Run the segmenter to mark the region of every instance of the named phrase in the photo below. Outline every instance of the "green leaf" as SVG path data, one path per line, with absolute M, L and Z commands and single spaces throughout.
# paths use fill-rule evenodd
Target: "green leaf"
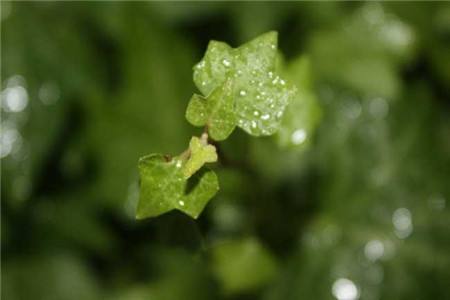
M 195 94 L 194 94 L 191 99 L 188 105 L 186 112 L 186 118 L 192 125 L 197 126 L 205 126 L 208 121 L 208 105 L 205 98 L 204 99 L 201 95 Z
M 215 146 L 207 144 L 207 135 L 203 135 L 201 139 L 197 137 L 192 137 L 189 147 L 190 157 L 186 162 L 183 167 L 183 173 L 186 179 L 199 170 L 205 163 L 209 163 L 216 162 L 218 158 Z
M 136 214 L 137 219 L 157 216 L 174 209 L 178 209 L 192 217 L 197 218 L 209 200 L 215 195 L 219 188 L 217 176 L 212 170 L 204 169 L 192 176 L 187 180 L 183 171 L 185 163 L 181 158 L 174 158 L 168 161 L 163 155 L 157 154 L 142 157 L 139 162 L 139 167 L 141 182 L 141 188 L 139 201 Z
M 296 88 L 290 85 L 276 73 L 277 59 L 277 32 L 270 32 L 260 36 L 238 48 L 233 49 L 225 43 L 214 41 L 210 42 L 205 56 L 194 68 L 194 82 L 206 98 L 205 102 L 209 102 L 209 95 L 214 94 L 216 89 L 221 86 L 227 81 L 232 81 L 232 96 L 219 102 L 233 106 L 236 117 L 236 125 L 248 133 L 255 136 L 268 135 L 275 133 L 278 129 L 285 109 L 296 92 Z M 212 113 L 206 110 L 196 95 L 188 114 L 195 113 L 195 108 L 200 112 Z M 201 117 L 188 116 L 188 121 L 195 125 L 202 123 Z
M 186 113 L 186 117 L 189 122 L 195 126 L 202 126 L 207 125 L 209 134 L 214 140 L 218 141 L 226 139 L 233 131 L 236 125 L 236 115 L 234 111 L 234 100 L 231 80 L 227 80 L 222 86 L 216 88 L 206 99 L 199 95 L 194 94 L 188 106 Z
M 206 96 L 223 83 L 230 74 L 234 71 L 230 68 L 232 60 L 233 50 L 230 46 L 223 42 L 215 41 L 214 40 L 209 43 L 205 56 L 194 68 L 194 81 L 199 90 Z

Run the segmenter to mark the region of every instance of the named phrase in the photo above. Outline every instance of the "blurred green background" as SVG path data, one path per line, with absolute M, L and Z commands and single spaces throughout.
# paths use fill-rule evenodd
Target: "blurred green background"
M 353 300 L 358 299 L 450 299 L 450 6 L 448 2 L 413 3 L 341 2 L 240 3 L 90 2 L 1 2 L 1 157 L 2 299 L 121 299 L 317 299 Z M 291 79 L 300 89 L 299 99 L 290 108 L 290 129 L 270 138 L 253 138 L 238 130 L 220 146 L 224 156 L 217 168 L 221 189 L 197 221 L 175 211 L 153 219 L 135 221 L 134 212 L 138 195 L 137 161 L 140 156 L 153 152 L 178 154 L 184 150 L 192 134 L 200 133 L 183 119 L 185 108 L 195 88 L 192 79 L 192 66 L 200 60 L 210 39 L 224 40 L 234 47 L 268 30 L 277 30 Z

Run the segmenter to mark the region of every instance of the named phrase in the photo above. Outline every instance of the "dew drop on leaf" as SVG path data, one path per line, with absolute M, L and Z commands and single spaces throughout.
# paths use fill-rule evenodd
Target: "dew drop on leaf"
M 281 117 L 296 92 L 296 88 L 280 77 L 277 61 L 277 33 L 272 31 L 264 34 L 244 44 L 237 48 L 233 48 L 223 42 L 214 41 L 209 44 L 208 49 L 202 60 L 205 64 L 205 68 L 201 70 L 195 69 L 194 74 L 194 81 L 209 104 L 211 102 L 209 98 L 212 92 L 221 86 L 227 81 L 231 82 L 232 93 L 228 98 L 220 97 L 214 104 L 200 105 L 206 107 L 208 120 L 213 119 L 208 115 L 214 112 L 217 118 L 215 126 L 219 131 L 219 124 L 225 124 L 229 127 L 237 125 L 250 134 L 256 136 L 273 134 L 279 130 Z M 218 110 L 212 108 L 215 104 L 232 109 L 227 112 L 228 119 L 224 120 L 223 115 L 215 112 Z M 275 117 L 261 119 L 261 114 L 270 114 Z M 196 127 L 201 122 L 194 122 Z M 279 111 L 281 115 L 276 117 Z M 256 109 L 259 113 L 254 113 Z
M 229 67 L 231 65 L 230 61 L 226 60 L 228 59 L 223 59 L 222 62 L 224 66 Z
M 291 137 L 291 140 L 293 144 L 298 145 L 304 142 L 306 139 L 307 134 L 306 134 L 305 130 L 301 129 L 296 129 L 298 130 L 294 131 Z

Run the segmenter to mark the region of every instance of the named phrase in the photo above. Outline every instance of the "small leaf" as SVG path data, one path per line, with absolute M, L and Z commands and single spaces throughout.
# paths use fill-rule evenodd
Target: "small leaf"
M 285 109 L 296 92 L 296 88 L 287 83 L 283 78 L 276 74 L 277 58 L 277 32 L 270 32 L 260 36 L 238 48 L 233 49 L 224 43 L 215 41 L 210 42 L 205 56 L 194 68 L 194 81 L 201 92 L 207 97 L 206 102 L 210 101 L 208 95 L 223 85 L 225 81 L 232 81 L 232 100 L 227 99 L 226 103 L 233 105 L 236 116 L 236 124 L 249 134 L 257 136 L 274 134 L 278 129 Z M 190 117 L 190 122 L 195 125 L 195 117 Z M 199 103 L 191 103 L 194 107 Z
M 198 95 L 193 96 L 187 108 L 186 115 L 187 120 L 194 126 L 202 126 L 207 125 L 209 133 L 212 139 L 218 141 L 226 139 L 233 131 L 236 125 L 236 115 L 234 111 L 234 100 L 231 80 L 227 80 L 224 84 L 214 90 L 206 99 Z
M 136 214 L 137 219 L 157 216 L 174 209 L 178 209 L 196 219 L 209 200 L 215 195 L 219 188 L 217 176 L 212 170 L 205 169 L 191 176 L 188 181 L 183 173 L 183 160 L 179 158 L 175 158 L 169 161 L 163 156 L 159 154 L 153 154 L 141 158 L 139 162 L 139 168 L 141 181 L 140 196 Z
M 207 144 L 207 134 L 205 139 L 201 139 L 197 137 L 192 137 L 189 147 L 190 155 L 189 159 L 186 162 L 183 167 L 183 173 L 186 179 L 199 170 L 205 163 L 209 163 L 216 162 L 218 158 L 215 146 Z
M 209 44 L 204 57 L 198 64 L 194 66 L 194 81 L 199 90 L 206 96 L 223 83 L 232 70 L 231 66 L 232 58 L 232 48 L 224 42 L 214 41 L 213 39 Z
M 188 105 L 186 112 L 186 118 L 192 125 L 197 126 L 205 126 L 208 120 L 208 113 L 206 99 L 204 99 L 201 95 L 195 94 L 194 94 L 191 99 Z

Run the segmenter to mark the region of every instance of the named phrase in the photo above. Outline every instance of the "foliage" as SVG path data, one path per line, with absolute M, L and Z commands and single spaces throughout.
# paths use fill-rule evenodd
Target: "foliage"
M 191 157 L 186 163 L 179 159 L 173 159 L 167 162 L 164 157 L 160 155 L 149 155 L 140 159 L 139 165 L 141 177 L 141 186 L 140 199 L 137 209 L 137 218 L 141 218 L 158 215 L 176 208 L 186 213 L 195 218 L 199 215 L 203 208 L 209 200 L 218 191 L 218 183 L 216 174 L 210 170 L 200 173 L 195 174 L 188 183 L 186 173 L 189 168 L 190 162 L 196 158 Z
M 401 3 L 391 2 L 149 2 L 25 2 L 1 1 L 1 159 L 2 299 L 114 299 L 122 300 L 222 299 L 233 300 L 252 299 L 355 299 L 449 299 L 450 263 L 449 207 L 450 191 L 450 121 L 448 103 L 450 98 L 449 5 L 444 2 Z M 228 41 L 227 54 L 240 52 L 247 41 L 273 29 L 280 34 L 274 74 L 298 89 L 285 108 L 276 133 L 254 137 L 238 124 L 240 117 L 230 109 L 232 101 L 240 101 L 240 84 L 245 85 L 247 96 L 259 92 L 248 82 L 251 77 L 215 77 L 216 97 L 192 83 L 192 67 L 207 58 L 205 48 L 211 40 Z M 170 171 L 179 159 L 183 164 L 169 178 L 174 198 L 160 198 L 168 212 L 152 219 L 135 221 L 140 196 L 138 158 L 157 152 L 175 154 L 149 156 L 140 163 L 152 163 L 159 172 Z M 180 213 L 178 200 L 187 203 L 185 190 L 204 196 L 200 190 L 190 189 L 209 174 L 216 173 L 221 185 L 213 200 Z M 231 100 L 220 102 L 221 86 Z M 247 124 L 261 119 L 246 113 Z M 222 118 L 233 121 L 224 125 L 215 121 Z M 208 122 L 208 140 L 202 136 Z M 143 215 L 158 212 L 144 209 Z M 206 183 L 215 182 L 210 174 Z
M 216 131 L 216 123 L 229 125 L 220 133 L 210 135 L 217 140 L 223 140 L 231 133 L 235 124 L 248 133 L 255 136 L 266 135 L 271 135 L 277 131 L 284 111 L 290 100 L 295 93 L 295 88 L 291 87 L 281 78 L 276 74 L 277 56 L 277 32 L 269 32 L 258 37 L 236 49 L 230 48 L 227 44 L 214 41 L 210 42 L 205 56 L 194 68 L 194 81 L 197 87 L 208 100 L 208 95 L 214 98 L 218 97 L 215 91 L 218 87 L 222 92 L 222 102 L 214 99 L 210 104 L 210 115 L 214 118 L 212 124 L 205 122 L 209 129 Z M 217 110 L 224 110 L 222 118 L 215 116 Z M 188 120 L 196 118 L 189 113 L 193 111 L 188 108 Z M 198 106 L 198 100 L 190 104 Z M 190 122 L 195 126 L 199 122 Z M 207 120 L 211 116 L 205 116 Z
M 277 58 L 277 32 L 269 32 L 258 37 L 236 49 L 232 49 L 226 43 L 214 41 L 210 42 L 205 56 L 194 68 L 194 82 L 205 97 L 195 94 L 191 99 L 186 112 L 187 121 L 196 126 L 206 126 L 202 138 L 192 137 L 188 150 L 178 157 L 165 159 L 160 155 L 151 155 L 141 158 L 139 166 L 141 178 L 141 191 L 137 211 L 137 218 L 156 216 L 176 208 L 195 218 L 197 218 L 209 199 L 213 197 L 219 188 L 215 173 L 210 170 L 200 175 L 189 185 L 186 180 L 202 168 L 203 164 L 218 161 L 215 146 L 208 144 L 208 134 L 216 141 L 225 140 L 237 126 L 252 135 L 271 135 L 279 129 L 284 111 L 297 90 L 276 74 Z

